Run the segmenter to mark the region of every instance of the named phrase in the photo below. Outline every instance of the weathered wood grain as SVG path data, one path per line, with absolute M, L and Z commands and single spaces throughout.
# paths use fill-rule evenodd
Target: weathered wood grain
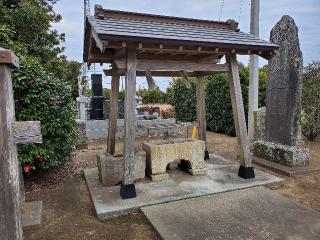
M 135 100 L 136 90 L 136 70 L 137 62 L 136 53 L 136 49 L 132 48 L 128 48 L 126 69 L 127 69 L 125 89 L 126 93 L 125 98 L 125 130 L 124 153 L 124 172 L 122 185 L 129 185 L 134 183 L 133 173 L 134 167 L 135 143 L 135 112 L 136 104 Z
M 200 77 L 197 77 L 196 85 L 197 101 L 197 114 L 198 126 L 199 130 L 198 132 L 198 136 L 200 140 L 205 141 L 206 149 L 207 150 L 206 128 L 206 124 L 205 105 L 205 78 L 202 76 L 198 76 Z
M 10 63 L 0 63 L 0 139 L 0 195 L 0 240 L 18 240 L 23 239 L 22 234 L 21 214 L 20 205 L 20 186 L 16 145 L 14 141 L 12 125 L 15 121 L 15 115 L 13 93 L 11 75 Z
M 136 69 L 142 71 L 148 70 L 153 71 L 186 71 L 191 72 L 198 71 L 221 72 L 225 72 L 229 70 L 227 65 L 226 64 L 204 63 L 190 62 L 174 61 L 168 61 L 162 60 L 158 61 L 154 60 L 153 61 L 147 60 L 138 60 Z M 120 69 L 125 69 L 126 67 L 126 62 L 123 60 L 115 60 L 115 62 L 116 66 Z
M 13 125 L 13 132 L 14 140 L 16 144 L 36 143 L 42 143 L 41 125 L 39 121 L 27 121 L 23 122 L 14 122 Z
M 154 77 L 181 77 L 181 71 L 150 71 L 151 75 Z M 219 73 L 223 73 L 226 71 L 213 71 L 199 72 L 195 72 L 183 71 L 187 73 L 188 77 L 196 77 L 200 75 L 202 76 L 206 76 Z M 123 76 L 125 76 L 126 72 L 126 70 L 124 69 L 119 69 L 118 71 L 118 75 Z M 136 76 L 146 76 L 146 71 L 137 71 L 136 74 Z M 108 76 L 112 76 L 112 71 L 111 69 L 109 70 L 104 70 L 105 75 Z
M 240 162 L 242 166 L 247 167 L 252 167 L 252 155 L 250 151 L 249 142 L 247 132 L 246 120 L 244 110 L 242 95 L 239 74 L 239 70 L 237 60 L 235 54 L 229 54 L 226 56 L 227 64 L 229 65 L 230 71 L 228 72 L 229 78 L 229 84 L 230 92 L 232 103 L 233 113 L 236 131 L 238 142 L 240 146 Z
M 19 60 L 17 56 L 11 51 L 0 47 L 0 64 L 5 64 L 10 67 L 14 68 L 19 67 Z
M 107 152 L 112 155 L 115 153 L 116 134 L 117 130 L 118 108 L 118 102 L 119 88 L 119 84 L 120 76 L 116 74 L 116 70 L 114 65 L 113 67 L 113 73 L 111 85 L 110 107 L 109 124 L 108 134 L 107 151 Z

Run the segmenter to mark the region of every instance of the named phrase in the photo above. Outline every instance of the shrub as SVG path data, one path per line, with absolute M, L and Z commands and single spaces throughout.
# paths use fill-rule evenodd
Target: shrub
M 206 81 L 206 112 L 207 128 L 215 132 L 225 133 L 231 135 L 235 135 L 235 131 L 232 108 L 231 99 L 229 91 L 229 82 L 227 74 L 220 74 L 214 75 L 208 77 Z M 249 73 L 247 68 L 243 68 L 240 72 L 240 79 L 242 91 L 242 94 L 244 105 L 246 115 L 248 110 L 247 104 L 248 100 L 248 88 L 249 82 L 248 77 Z
M 142 94 L 142 101 L 144 104 L 157 103 L 162 103 L 166 102 L 166 96 L 164 92 L 163 92 L 158 88 L 153 88 L 155 89 L 147 90 L 143 90 L 141 96 Z
M 181 78 L 175 78 L 171 83 L 169 88 L 167 91 L 169 103 L 173 106 L 176 114 L 176 119 L 179 121 L 188 122 L 192 122 L 197 120 L 196 99 L 196 86 L 195 81 L 194 79 L 190 79 L 191 88 L 187 88 L 187 87 Z
M 175 113 L 173 108 L 168 108 L 166 109 L 161 111 L 161 117 L 164 119 L 174 118 L 175 117 Z
M 235 135 L 235 132 L 231 100 L 229 90 L 229 82 L 227 74 L 216 74 L 206 78 L 205 90 L 206 96 L 206 112 L 207 128 L 212 131 L 234 135 Z M 175 108 L 177 120 L 191 122 L 197 120 L 196 103 L 196 86 L 194 78 L 191 81 L 191 87 L 189 90 L 180 78 L 175 78 L 167 92 L 169 101 Z M 242 89 L 242 93 L 246 117 L 248 110 L 248 97 L 249 75 L 249 69 L 240 65 L 240 80 Z M 260 70 L 259 78 L 260 76 L 259 95 L 259 105 L 263 107 L 265 100 L 265 80 L 266 72 L 265 67 Z
M 320 134 L 320 61 L 315 61 L 307 66 L 303 74 L 303 93 L 302 112 L 302 116 L 301 120 L 302 126 L 302 131 L 305 136 L 311 141 L 315 140 Z
M 30 169 L 42 169 L 46 170 L 61 165 L 71 154 L 77 139 L 77 130 L 71 92 L 71 87 L 57 79 L 52 74 L 48 74 L 38 61 L 33 58 L 21 58 L 22 62 L 21 67 L 13 72 L 13 84 L 15 101 L 16 117 L 18 121 L 41 121 L 42 134 L 43 138 L 43 144 L 33 144 L 21 145 L 18 147 L 19 159 L 26 170 Z

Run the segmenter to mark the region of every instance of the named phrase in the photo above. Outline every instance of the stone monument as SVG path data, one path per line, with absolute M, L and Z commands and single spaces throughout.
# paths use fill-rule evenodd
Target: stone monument
M 271 42 L 278 45 L 279 49 L 274 57 L 269 61 L 268 68 L 267 83 L 266 104 L 265 127 L 264 140 L 259 140 L 254 143 L 254 156 L 277 162 L 287 166 L 300 166 L 307 165 L 309 161 L 309 153 L 308 149 L 297 147 L 298 136 L 300 127 L 301 101 L 302 99 L 302 81 L 303 59 L 298 36 L 298 28 L 293 19 L 289 16 L 283 16 L 279 22 L 274 27 L 271 32 L 270 37 Z
M 103 74 L 93 74 L 91 75 L 92 83 L 92 87 L 93 95 L 91 99 L 91 106 L 90 119 L 100 120 L 98 119 L 104 119 L 103 112 L 104 99 L 103 94 L 102 75 Z

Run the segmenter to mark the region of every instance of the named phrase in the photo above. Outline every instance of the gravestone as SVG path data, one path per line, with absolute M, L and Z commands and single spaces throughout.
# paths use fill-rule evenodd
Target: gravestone
M 302 81 L 303 59 L 298 36 L 298 28 L 293 19 L 289 16 L 285 15 L 281 19 L 273 28 L 270 35 L 270 41 L 279 46 L 275 56 L 269 61 L 268 68 L 267 83 L 266 104 L 265 129 L 264 140 L 259 140 L 254 143 L 254 155 L 262 158 L 280 163 L 289 166 L 300 166 L 308 164 L 309 158 L 309 153 L 308 149 L 296 147 L 300 125 L 300 121 L 302 94 Z
M 92 119 L 99 120 L 104 119 L 103 110 L 104 100 L 103 93 L 102 78 L 102 74 L 92 74 L 91 77 L 92 83 L 92 87 L 93 95 L 91 101 L 91 106 L 90 119 Z

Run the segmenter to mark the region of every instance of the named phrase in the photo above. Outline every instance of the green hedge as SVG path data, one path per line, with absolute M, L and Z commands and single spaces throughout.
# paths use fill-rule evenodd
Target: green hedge
M 315 61 L 305 67 L 303 75 L 303 91 L 302 112 L 302 116 L 301 120 L 302 126 L 302 131 L 304 135 L 309 139 L 307 140 L 314 141 L 320 134 L 320 61 Z
M 215 132 L 224 133 L 231 135 L 235 135 L 235 131 L 234 124 L 231 101 L 229 90 L 228 74 L 218 74 L 216 75 L 208 76 L 205 83 L 206 101 L 206 111 L 207 129 Z M 196 112 L 196 86 L 194 78 L 191 81 L 191 87 L 189 90 L 180 78 L 175 78 L 168 90 L 169 101 L 175 108 L 177 121 L 196 121 L 197 117 Z M 245 111 L 247 117 L 248 107 L 248 97 L 249 75 L 249 71 L 247 67 L 240 66 L 240 78 Z M 265 97 L 265 67 L 260 70 L 260 83 L 259 104 L 260 106 L 264 105 Z
M 20 68 L 13 71 L 13 83 L 16 113 L 16 117 L 18 121 L 41 121 L 41 125 L 43 140 L 43 144 L 34 144 L 20 145 L 18 149 L 19 153 L 19 159 L 24 167 L 24 169 L 42 169 L 46 170 L 60 165 L 69 158 L 74 149 L 77 138 L 77 126 L 75 120 L 74 106 L 71 92 L 72 88 L 56 78 L 51 74 L 47 73 L 41 64 L 35 58 L 21 58 L 22 62 Z
M 169 88 L 167 89 L 168 99 L 169 103 L 173 105 L 175 109 L 176 117 L 178 121 L 188 122 L 192 122 L 197 120 L 196 99 L 196 86 L 195 81 L 194 79 L 190 79 L 191 88 L 187 88 L 185 84 L 181 78 L 175 78 L 171 83 Z
M 163 103 L 166 102 L 166 94 L 163 92 L 158 88 L 153 88 L 155 89 L 147 90 L 142 90 L 141 92 L 142 102 L 145 104 L 159 103 Z

